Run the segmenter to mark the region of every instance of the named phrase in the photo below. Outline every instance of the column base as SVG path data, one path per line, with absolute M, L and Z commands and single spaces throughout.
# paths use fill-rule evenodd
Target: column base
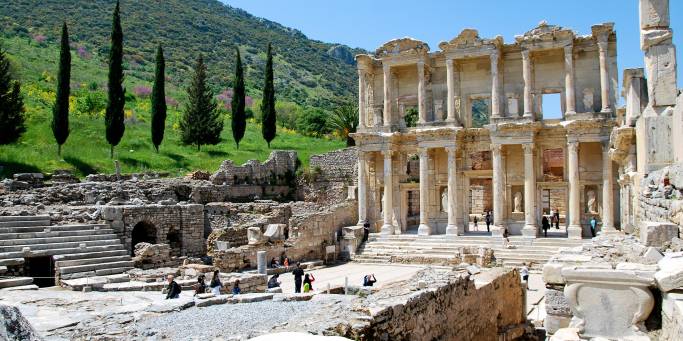
M 452 236 L 464 235 L 464 229 L 462 229 L 456 225 L 447 225 L 446 230 L 446 235 L 454 235 Z
M 394 227 L 393 225 L 385 224 L 381 227 L 380 234 L 383 235 L 393 235 L 394 233 Z
M 524 113 L 522 117 L 525 118 L 533 118 L 534 116 L 534 114 L 530 112 L 525 112 L 527 113 Z
M 418 235 L 430 235 L 431 233 L 431 229 L 428 225 L 424 224 L 420 224 L 418 228 Z
M 623 234 L 623 232 L 618 230 L 615 229 L 617 228 L 611 227 L 606 227 L 608 228 L 603 227 L 600 232 L 597 233 L 597 235 L 616 235 Z
M 533 225 L 525 225 L 522 230 L 522 233 L 525 238 L 537 238 L 538 234 L 538 231 L 537 226 Z
M 582 227 L 579 225 L 571 225 L 567 227 L 568 238 L 571 239 L 582 239 Z

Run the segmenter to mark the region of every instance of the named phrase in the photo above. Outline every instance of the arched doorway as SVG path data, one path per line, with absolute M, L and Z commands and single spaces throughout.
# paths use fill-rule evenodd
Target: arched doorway
M 141 221 L 135 225 L 132 231 L 131 250 L 131 255 L 135 254 L 134 253 L 135 245 L 142 242 L 145 242 L 153 244 L 157 243 L 157 231 L 156 227 L 152 224 L 144 221 Z
M 173 256 L 179 256 L 181 255 L 181 251 L 182 245 L 180 233 L 176 230 L 171 230 L 167 235 L 166 239 L 171 249 L 171 252 Z

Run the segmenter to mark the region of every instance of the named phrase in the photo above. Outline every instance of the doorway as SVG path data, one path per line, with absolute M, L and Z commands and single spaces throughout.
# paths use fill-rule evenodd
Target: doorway
M 156 227 L 152 224 L 147 222 L 141 221 L 135 225 L 132 232 L 131 241 L 131 255 L 134 255 L 135 245 L 142 242 L 153 244 L 157 244 L 157 232 Z
M 40 257 L 33 257 L 25 258 L 24 268 L 26 276 L 34 278 L 33 283 L 39 287 L 48 287 L 55 286 L 55 279 L 54 262 L 52 256 L 42 256 Z

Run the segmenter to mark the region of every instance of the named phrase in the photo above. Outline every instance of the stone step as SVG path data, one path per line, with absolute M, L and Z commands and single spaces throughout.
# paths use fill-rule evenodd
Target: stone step
M 79 266 L 83 265 L 100 264 L 117 262 L 128 261 L 128 262 L 133 261 L 129 255 L 119 255 L 117 256 L 96 257 L 90 258 L 84 258 L 68 260 L 55 260 L 55 267 L 60 268 Z
M 59 255 L 55 255 L 53 258 L 55 262 L 62 261 L 80 260 L 92 258 L 117 257 L 115 256 L 128 256 L 128 250 L 112 250 L 110 251 L 100 251 L 94 252 L 76 253 Z
M 50 225 L 50 220 L 28 220 L 26 221 L 8 221 L 0 222 L 0 228 L 3 227 L 24 227 L 43 226 Z
M 427 249 L 428 250 L 439 250 L 456 252 L 461 247 L 480 247 L 475 245 L 434 245 L 412 244 L 400 245 L 382 244 L 371 243 L 364 248 L 367 249 L 403 250 Z M 540 252 L 546 252 L 553 253 L 557 251 L 558 247 L 534 246 L 521 246 L 513 245 L 516 247 L 512 249 L 503 248 L 502 245 L 493 246 L 481 245 L 483 247 L 489 247 L 494 250 L 532 250 Z
M 29 285 L 29 284 L 33 283 L 33 278 L 29 277 L 1 277 L 0 275 L 0 289 L 8 288 L 13 287 Z
M 100 274 L 96 272 L 99 270 L 111 269 L 120 268 L 126 268 L 124 267 L 133 268 L 133 260 L 126 260 L 124 261 L 118 261 L 103 263 L 89 264 L 70 266 L 64 266 L 57 269 L 60 274 L 71 274 L 75 273 L 95 271 L 96 275 L 105 275 L 110 273 L 106 273 Z
M 39 216 L 0 216 L 0 222 L 5 222 L 24 221 L 48 221 L 48 225 L 50 220 L 50 216 L 46 215 L 43 215 Z
M 25 246 L 30 249 L 30 252 L 40 252 L 41 250 L 60 249 L 66 249 L 70 248 L 75 249 L 71 253 L 78 252 L 80 244 L 85 244 L 86 247 L 95 246 L 106 246 L 110 245 L 122 247 L 120 240 L 116 239 L 109 239 L 105 240 L 84 241 L 74 242 L 49 243 L 41 244 L 19 245 L 3 246 L 3 251 L 8 252 L 16 251 L 21 252 Z
M 55 248 L 51 248 L 39 250 L 32 250 L 29 254 L 30 257 L 43 256 L 52 256 L 59 255 L 83 253 L 107 251 L 122 251 L 126 252 L 121 244 L 117 244 L 96 246 L 89 246 L 83 249 L 77 247 Z M 27 256 L 20 250 L 19 251 L 3 252 L 0 253 L 0 259 L 23 258 Z
M 35 244 L 46 244 L 68 242 L 75 242 L 96 241 L 105 240 L 112 239 L 110 240 L 118 239 L 118 236 L 115 234 L 92 234 L 88 235 L 77 236 L 55 237 L 32 238 L 26 239 L 12 239 L 0 240 L 0 246 L 9 246 L 20 245 L 29 246 Z
M 97 228 L 102 229 L 110 228 L 105 224 L 80 224 L 58 225 L 54 225 L 44 224 L 42 225 L 27 227 L 0 227 L 0 234 L 7 233 L 14 233 L 37 232 L 44 232 L 47 228 L 51 231 L 70 231 L 93 230 Z
M 110 234 L 114 234 L 114 229 L 108 229 L 88 230 L 58 231 L 42 232 L 34 232 L 12 233 L 6 233 L 0 234 L 0 241 L 4 240 L 15 239 L 23 239 L 44 238 L 67 237 Z

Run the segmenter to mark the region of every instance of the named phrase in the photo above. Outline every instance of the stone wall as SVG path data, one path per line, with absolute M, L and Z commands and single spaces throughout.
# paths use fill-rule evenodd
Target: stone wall
M 323 154 L 313 155 L 310 158 L 309 164 L 311 169 L 320 169 L 320 177 L 326 181 L 330 181 L 345 182 L 351 184 L 355 184 L 357 180 L 357 173 L 358 149 L 355 147 L 351 147 Z
M 132 251 L 132 237 L 133 229 L 140 223 L 151 225 L 155 230 L 156 238 L 155 243 L 169 243 L 175 255 L 188 256 L 201 256 L 205 253 L 204 232 L 204 214 L 203 205 L 195 204 L 187 204 L 185 205 L 145 205 L 135 206 L 131 205 L 115 206 L 104 206 L 102 210 L 102 217 L 111 227 L 120 238 L 127 249 Z
M 210 181 L 214 184 L 235 185 L 245 184 L 252 185 L 275 185 L 277 184 L 286 185 L 294 182 L 295 173 L 298 167 L 297 154 L 295 151 L 273 151 L 265 162 L 261 163 L 256 160 L 250 160 L 246 163 L 240 166 L 236 166 L 231 160 L 224 160 L 217 172 L 210 177 Z
M 363 319 L 358 318 L 353 325 L 338 326 L 338 330 L 348 329 L 344 336 L 357 340 L 410 340 L 414 341 L 429 340 L 510 340 L 518 338 L 525 333 L 525 293 L 516 270 L 493 269 L 475 277 L 474 282 L 468 274 L 448 273 L 440 273 L 433 270 L 425 270 L 406 283 L 391 285 L 367 297 L 361 305 L 368 308 L 361 310 L 369 315 Z M 418 286 L 423 281 L 427 284 L 423 291 Z
M 310 156 L 310 166 L 307 174 L 299 178 L 299 190 L 298 199 L 306 201 L 315 202 L 322 205 L 333 205 L 343 201 L 350 197 L 355 199 L 355 186 L 357 183 L 358 159 L 358 150 L 355 146 L 322 154 Z
M 679 229 L 683 228 L 683 191 L 683 163 L 672 165 L 650 173 L 642 181 L 640 187 L 642 191 L 638 193 L 636 218 L 638 223 L 650 221 L 659 222 L 669 222 L 678 225 Z M 668 179 L 669 185 L 665 185 L 665 179 Z

